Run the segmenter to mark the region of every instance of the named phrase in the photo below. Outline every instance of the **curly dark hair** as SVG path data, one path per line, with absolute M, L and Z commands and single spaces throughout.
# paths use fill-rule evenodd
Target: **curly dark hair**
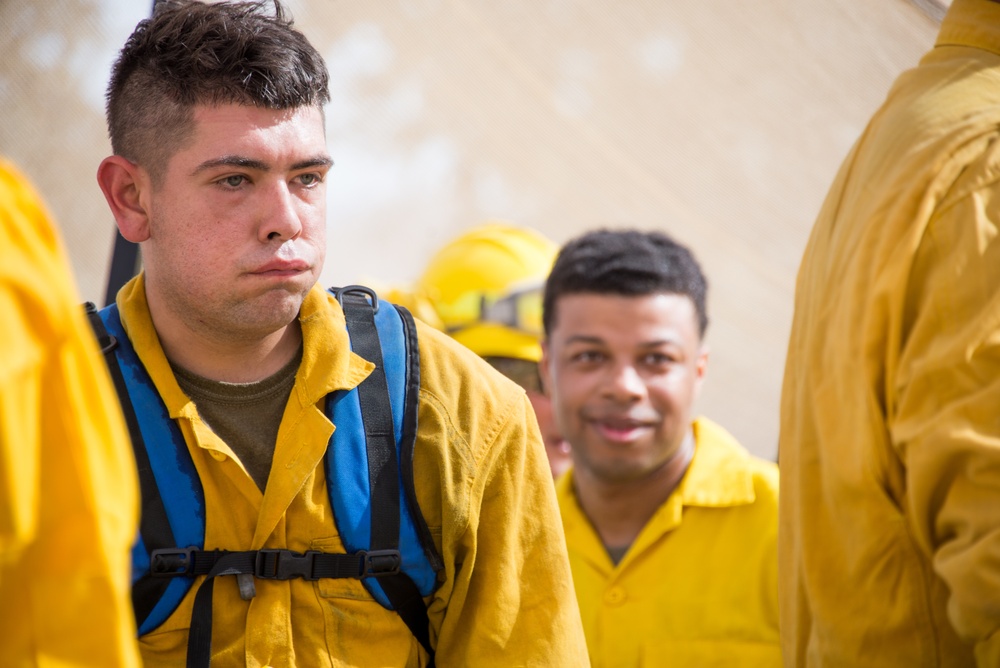
M 291 109 L 312 104 L 321 108 L 329 100 L 328 73 L 324 60 L 303 34 L 296 30 L 279 1 L 205 3 L 188 0 L 169 0 L 158 3 L 152 17 L 140 22 L 120 52 L 113 69 L 106 96 L 109 133 L 114 153 L 144 166 L 157 181 L 169 158 L 191 136 L 194 105 L 239 104 L 274 109 Z
M 679 294 L 688 297 L 694 305 L 698 320 L 699 336 L 703 338 L 709 324 L 706 310 L 707 280 L 690 250 L 663 233 L 650 231 L 601 229 L 587 233 L 566 243 L 559 252 L 545 285 L 543 300 L 543 324 L 546 334 L 550 334 L 554 326 L 558 299 L 565 295 L 588 293 L 628 296 L 642 296 L 659 293 Z

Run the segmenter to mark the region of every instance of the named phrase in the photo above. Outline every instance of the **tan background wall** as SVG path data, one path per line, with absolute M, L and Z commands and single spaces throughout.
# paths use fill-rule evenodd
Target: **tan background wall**
M 938 26 L 927 12 L 907 0 L 674 0 L 503 0 L 298 0 L 287 3 L 299 25 L 326 57 L 332 73 L 332 102 L 327 110 L 329 145 L 336 162 L 330 188 L 328 265 L 322 280 L 331 285 L 367 279 L 406 283 L 418 275 L 428 254 L 458 231 L 487 218 L 502 218 L 536 227 L 559 242 L 598 225 L 665 229 L 692 247 L 709 273 L 712 359 L 700 407 L 763 457 L 775 456 L 780 385 L 797 266 L 808 232 L 836 168 L 899 72 L 913 65 L 931 45 Z M 102 301 L 114 227 L 93 175 L 109 149 L 103 121 L 103 89 L 116 51 L 151 3 L 135 0 L 0 1 L 0 151 L 30 174 L 62 226 L 84 298 Z

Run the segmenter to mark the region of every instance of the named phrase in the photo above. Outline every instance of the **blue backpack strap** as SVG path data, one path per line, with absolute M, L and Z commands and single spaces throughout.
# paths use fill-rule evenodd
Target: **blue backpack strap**
M 330 395 L 327 408 L 336 429 L 326 456 L 328 486 L 338 529 L 347 552 L 367 552 L 375 558 L 397 554 L 401 562 L 399 572 L 362 579 L 374 598 L 385 607 L 396 611 L 433 659 L 426 608 L 422 598 L 435 590 L 438 572 L 443 566 L 415 500 L 412 476 L 412 454 L 416 431 L 416 400 L 419 387 L 419 360 L 412 317 L 405 310 L 387 303 L 382 309 L 373 291 L 359 286 L 351 286 L 333 291 L 343 307 L 353 351 L 376 365 L 376 369 L 355 389 Z
M 118 395 L 130 434 L 137 465 L 141 497 L 141 514 L 139 535 L 132 549 L 132 598 L 139 636 L 149 632 L 164 622 L 178 606 L 193 584 L 193 579 L 154 577 L 149 570 L 153 551 L 183 545 L 201 549 L 204 544 L 205 505 L 201 484 L 180 429 L 170 416 L 152 381 L 134 350 L 122 326 L 117 306 L 113 304 L 98 312 L 93 303 L 87 303 L 86 312 L 103 352 Z M 161 491 L 169 489 L 170 503 L 164 504 Z

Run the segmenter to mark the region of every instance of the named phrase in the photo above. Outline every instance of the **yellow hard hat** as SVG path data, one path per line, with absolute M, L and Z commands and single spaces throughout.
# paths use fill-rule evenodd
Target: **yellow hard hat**
M 434 307 L 441 329 L 482 357 L 504 357 L 539 362 L 541 355 L 540 341 L 542 336 L 542 289 L 558 250 L 554 243 L 534 230 L 499 222 L 490 222 L 468 230 L 435 253 L 416 288 Z

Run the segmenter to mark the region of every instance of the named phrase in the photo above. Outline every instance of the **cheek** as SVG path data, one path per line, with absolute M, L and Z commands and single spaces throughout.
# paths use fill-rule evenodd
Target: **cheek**
M 325 224 L 327 209 L 327 201 L 325 192 L 322 194 L 316 191 L 312 191 L 301 199 L 297 207 L 297 212 L 303 225 L 313 228 L 324 226 Z
M 695 378 L 682 374 L 675 374 L 657 380 L 647 386 L 649 396 L 652 402 L 666 411 L 673 412 L 685 411 L 689 409 L 695 394 Z
M 209 212 L 205 211 L 203 207 L 193 206 L 193 196 L 185 195 L 157 210 L 153 218 L 153 234 L 165 238 L 169 238 L 172 244 L 178 247 L 192 248 L 202 246 L 202 239 L 211 235 L 219 238 L 219 220 Z
M 309 240 L 318 247 L 325 248 L 327 235 L 327 229 L 325 216 L 318 216 L 314 219 L 307 221 L 305 232 Z
M 222 271 L 230 264 L 237 245 L 236 231 L 226 227 L 225 221 L 199 217 L 197 211 L 176 209 L 169 220 L 165 220 L 156 243 L 161 258 L 169 259 L 171 265 L 187 274 L 186 280 L 196 283 L 210 282 L 213 276 Z

